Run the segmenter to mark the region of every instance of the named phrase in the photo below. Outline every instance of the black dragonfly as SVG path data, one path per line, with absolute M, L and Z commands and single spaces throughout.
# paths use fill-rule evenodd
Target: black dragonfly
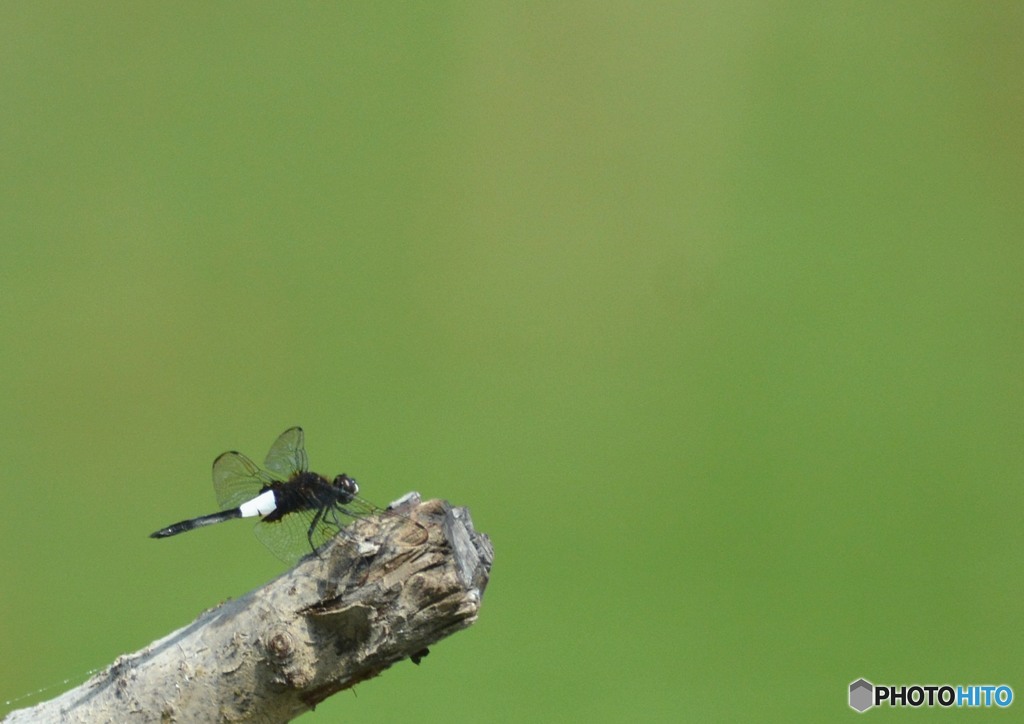
M 341 473 L 332 480 L 309 470 L 302 427 L 292 427 L 282 433 L 271 447 L 261 469 L 246 456 L 236 451 L 225 452 L 215 459 L 212 470 L 214 489 L 221 511 L 176 523 L 151 534 L 151 538 L 164 538 L 205 526 L 237 518 L 263 516 L 254 530 L 261 542 L 283 561 L 293 563 L 310 551 L 314 552 L 353 519 L 376 511 L 375 506 L 358 497 L 359 489 L 355 479 Z

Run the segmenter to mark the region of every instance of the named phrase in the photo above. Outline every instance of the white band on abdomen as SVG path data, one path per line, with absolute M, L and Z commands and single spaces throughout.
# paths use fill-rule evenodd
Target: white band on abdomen
M 268 490 L 255 498 L 246 502 L 239 506 L 242 517 L 246 517 L 265 516 L 272 512 L 276 509 L 276 498 L 273 490 Z

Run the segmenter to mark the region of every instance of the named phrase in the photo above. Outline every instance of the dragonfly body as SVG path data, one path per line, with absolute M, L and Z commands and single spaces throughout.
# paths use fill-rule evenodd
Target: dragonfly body
M 343 473 L 332 479 L 308 470 L 302 428 L 295 427 L 285 431 L 272 446 L 262 470 L 240 452 L 230 451 L 218 456 L 213 465 L 214 486 L 222 511 L 176 523 L 150 534 L 154 538 L 165 538 L 198 528 L 238 518 L 262 517 L 256 529 L 257 537 L 283 560 L 294 561 L 302 552 L 315 551 L 329 537 L 345 526 L 344 518 L 353 518 L 373 510 L 373 506 L 358 498 L 359 489 L 355 480 Z M 297 546 L 294 540 L 302 530 L 307 545 Z

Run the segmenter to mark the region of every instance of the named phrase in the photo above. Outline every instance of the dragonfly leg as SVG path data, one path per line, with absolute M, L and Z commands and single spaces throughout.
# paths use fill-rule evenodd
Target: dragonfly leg
M 338 516 L 338 508 L 334 505 L 332 505 L 329 510 L 330 510 L 330 521 L 334 526 L 340 530 L 343 526 Z
M 320 508 L 315 514 L 311 522 L 307 532 L 307 539 L 312 550 L 319 555 L 313 542 L 313 533 L 324 514 L 324 509 Z

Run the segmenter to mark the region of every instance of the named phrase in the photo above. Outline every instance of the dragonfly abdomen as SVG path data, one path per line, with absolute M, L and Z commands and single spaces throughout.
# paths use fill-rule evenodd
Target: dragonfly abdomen
M 192 519 L 179 522 L 157 531 L 150 535 L 151 538 L 163 538 L 179 534 L 197 528 L 222 522 L 236 518 L 243 517 L 241 509 L 237 508 L 236 509 L 223 511 Z

